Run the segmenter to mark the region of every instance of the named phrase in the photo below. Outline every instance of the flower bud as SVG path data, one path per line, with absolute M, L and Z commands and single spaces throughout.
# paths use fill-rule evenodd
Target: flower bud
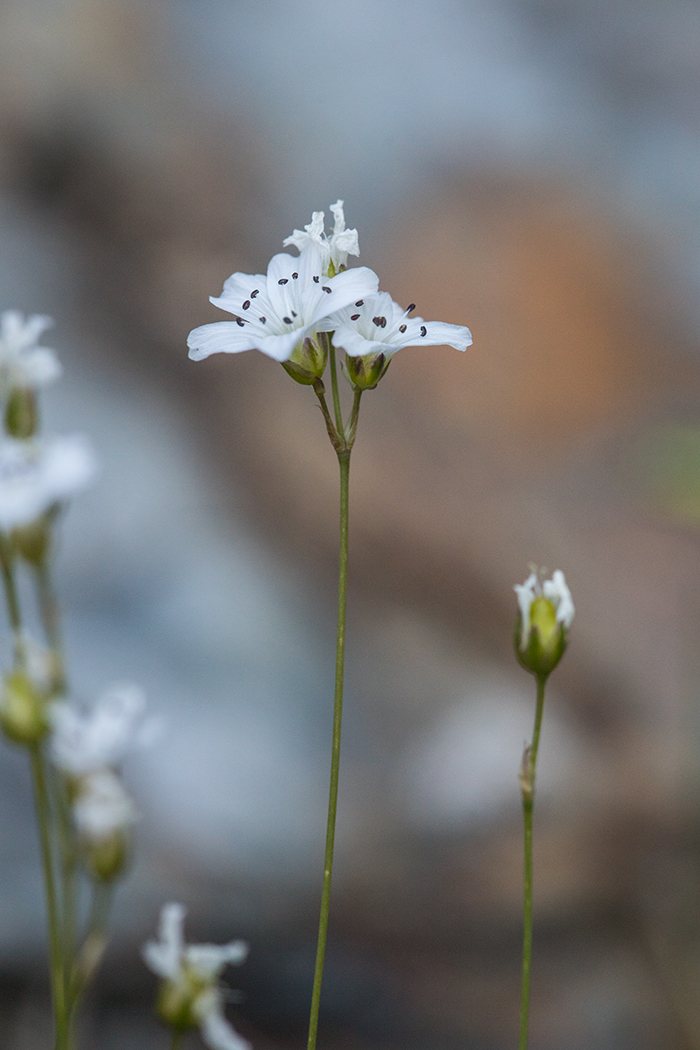
M 159 987 L 156 1005 L 157 1014 L 165 1024 L 178 1032 L 185 1032 L 197 1027 L 199 1023 L 199 1018 L 194 1009 L 197 999 L 209 985 L 190 968 L 186 966 L 182 968 L 180 981 L 164 980 Z
M 5 429 L 7 434 L 17 439 L 27 439 L 33 436 L 37 430 L 38 420 L 37 399 L 35 391 L 27 387 L 19 387 L 12 388 L 7 403 L 5 413 Z
M 569 628 L 574 616 L 574 606 L 563 573 L 557 569 L 551 579 L 540 584 L 537 572 L 532 572 L 524 584 L 515 586 L 519 608 L 515 631 L 515 648 L 517 659 L 524 668 L 541 679 L 545 679 L 558 664 L 567 646 Z
M 54 519 L 58 508 L 55 506 L 31 523 L 12 530 L 11 535 L 11 540 L 14 550 L 27 562 L 38 567 L 46 562 L 50 548 L 51 538 L 51 524 Z
M 0 725 L 7 738 L 19 744 L 33 745 L 39 742 L 49 729 L 46 697 L 37 690 L 25 672 L 21 671 L 13 671 L 5 679 L 0 702 Z
M 84 840 L 82 844 L 84 862 L 89 873 L 97 880 L 104 883 L 112 882 L 123 873 L 129 859 L 129 847 L 126 833 L 121 829 L 117 829 L 104 838 L 95 840 Z
M 385 374 L 389 366 L 391 358 L 384 353 L 380 353 L 375 355 L 355 356 L 346 355 L 345 366 L 350 381 L 358 390 L 365 390 L 374 389 Z
M 303 385 L 311 385 L 323 375 L 327 363 L 328 351 L 325 339 L 319 340 L 308 336 L 295 347 L 289 359 L 281 362 L 284 369 L 295 381 Z

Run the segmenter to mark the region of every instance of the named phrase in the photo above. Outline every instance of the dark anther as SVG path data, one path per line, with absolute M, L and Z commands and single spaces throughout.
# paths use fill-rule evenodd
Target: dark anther
M 259 291 L 260 290 L 256 289 L 251 292 L 251 299 L 255 298 L 259 293 Z
M 420 330 L 421 336 L 421 337 L 425 337 L 427 334 L 427 330 L 426 326 L 422 325 Z
M 411 312 L 415 309 L 415 303 L 411 303 L 405 311 L 407 314 Z
M 382 328 L 386 327 L 387 322 L 386 317 L 382 316 L 380 319 L 380 325 Z
M 355 303 L 356 308 L 361 306 L 364 305 L 364 300 L 360 300 Z
M 381 326 L 381 318 L 377 316 L 376 315 L 373 319 L 373 323 L 377 326 Z
M 250 307 L 251 303 L 251 301 L 250 300 L 246 300 L 242 305 L 242 309 L 246 310 Z
M 330 294 L 332 293 L 332 289 L 330 287 L 326 286 L 322 286 L 322 290 L 327 293 Z
M 279 279 L 278 282 L 279 285 L 284 285 L 289 282 L 287 278 L 283 278 L 285 279 Z
M 361 315 L 359 313 L 357 314 L 351 315 L 351 320 L 355 321 L 355 320 L 359 319 Z
M 292 319 L 290 317 L 286 316 L 284 317 L 283 318 L 283 322 L 287 324 L 291 324 L 292 323 Z
M 313 280 L 315 283 L 319 283 L 320 277 L 316 275 L 313 276 Z
M 401 333 L 405 333 L 407 328 L 408 327 L 404 324 L 400 326 L 399 330 Z
M 245 323 L 241 318 L 236 318 L 236 321 L 239 326 L 244 327 Z
M 297 272 L 293 272 L 292 274 L 292 278 L 294 279 L 298 279 L 298 274 Z
M 293 318 L 295 318 L 297 317 L 297 313 L 296 312 L 292 310 L 291 313 Z
M 266 318 L 265 316 L 261 316 L 259 319 L 262 324 L 265 324 L 266 322 Z

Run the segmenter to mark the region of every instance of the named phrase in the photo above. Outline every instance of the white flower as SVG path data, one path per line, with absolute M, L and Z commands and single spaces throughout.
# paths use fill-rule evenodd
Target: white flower
M 352 357 L 384 355 L 387 360 L 399 350 L 407 346 L 430 345 L 449 345 L 463 352 L 472 342 L 471 332 L 466 327 L 440 322 L 426 322 L 420 317 L 408 317 L 414 307 L 404 310 L 386 293 L 380 292 L 339 311 L 322 323 L 322 330 L 333 330 L 333 345 Z
M 53 505 L 72 497 L 86 487 L 96 472 L 96 462 L 90 446 L 82 436 L 74 435 L 46 440 L 19 440 L 7 437 L 0 441 L 0 528 L 5 531 L 30 524 L 36 520 Z
M 555 611 L 555 621 L 568 630 L 572 622 L 575 612 L 571 594 L 565 580 L 562 570 L 555 570 L 551 580 L 546 580 L 541 585 L 537 572 L 533 571 L 523 584 L 513 586 L 516 592 L 521 618 L 520 648 L 524 650 L 528 644 L 530 633 L 531 608 L 535 599 L 543 597 L 550 601 Z
M 21 311 L 7 310 L 0 315 L 0 394 L 5 395 L 12 389 L 18 387 L 33 388 L 50 383 L 60 377 L 62 368 L 53 350 L 36 345 L 43 332 L 53 324 L 53 320 L 48 316 L 34 315 L 25 320 Z
M 246 1050 L 250 1045 L 236 1033 L 224 1016 L 222 991 L 216 983 L 226 964 L 240 964 L 246 959 L 248 948 L 244 941 L 234 941 L 222 946 L 207 944 L 185 945 L 183 927 L 186 910 L 182 904 L 168 902 L 161 910 L 159 926 L 159 940 L 148 942 L 143 949 L 143 958 L 149 968 L 166 983 L 160 998 L 160 1009 L 164 1020 L 181 1031 L 198 1024 L 204 1042 L 214 1050 Z
M 117 831 L 123 831 L 136 820 L 138 815 L 135 804 L 118 777 L 112 770 L 104 769 L 83 775 L 77 783 L 77 792 L 72 809 L 76 827 L 81 837 L 92 842 L 98 842 L 107 838 Z
M 215 305 L 235 315 L 236 321 L 215 322 L 195 328 L 188 337 L 189 356 L 196 361 L 218 352 L 237 353 L 256 348 L 279 362 L 288 361 L 297 345 L 317 329 L 320 322 L 336 310 L 377 290 L 379 278 L 365 266 L 347 270 L 331 278 L 324 277 L 319 252 L 315 244 L 310 244 L 297 259 L 285 253 L 276 254 L 269 263 L 267 275 L 235 273 L 226 280 L 221 297 L 209 299 Z
M 52 759 L 57 766 L 65 772 L 74 776 L 81 776 L 121 764 L 129 753 L 150 745 L 161 730 L 160 719 L 144 717 L 145 698 L 138 686 L 114 686 L 99 698 L 91 710 L 84 710 L 69 702 L 57 702 L 52 705 L 50 714 L 53 730 L 51 740 Z
M 320 253 L 323 275 L 328 274 L 331 261 L 337 274 L 346 264 L 348 254 L 360 256 L 358 234 L 356 229 L 346 229 L 342 200 L 338 200 L 331 208 L 335 221 L 331 238 L 326 237 L 324 226 L 324 212 L 313 212 L 311 223 L 307 225 L 303 231 L 297 229 L 282 242 L 285 247 L 291 245 L 295 247 L 301 252 L 310 244 L 314 244 Z

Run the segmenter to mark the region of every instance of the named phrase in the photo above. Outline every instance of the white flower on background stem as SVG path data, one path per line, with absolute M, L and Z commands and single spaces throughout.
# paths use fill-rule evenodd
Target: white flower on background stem
M 62 771 L 76 777 L 120 765 L 129 754 L 153 743 L 162 730 L 162 721 L 154 717 L 145 717 L 145 697 L 137 686 L 122 685 L 114 687 L 102 695 L 91 709 L 85 710 L 68 701 L 53 703 L 50 714 L 53 730 L 51 740 L 52 760 Z
M 137 819 L 138 815 L 135 803 L 124 787 L 118 776 L 111 769 L 102 769 L 80 777 L 75 783 L 76 796 L 73 802 L 72 810 L 76 828 L 82 839 L 97 842 L 108 838 L 116 832 L 123 832 Z
M 62 372 L 61 365 L 52 349 L 38 346 L 38 341 L 45 330 L 54 323 L 51 317 L 40 315 L 29 316 L 26 320 L 21 312 L 14 310 L 6 310 L 0 316 L 0 395 L 5 395 L 13 388 L 35 388 L 49 383 L 59 378 Z
M 226 964 L 241 964 L 245 959 L 249 950 L 245 942 L 238 940 L 222 946 L 207 944 L 185 945 L 183 930 L 186 909 L 179 903 L 167 903 L 161 910 L 159 926 L 159 940 L 148 942 L 143 949 L 143 958 L 149 968 L 163 980 L 158 999 L 159 1012 L 163 1020 L 176 1030 L 183 1032 L 198 1026 L 204 1042 L 213 1050 L 248 1050 L 249 1044 L 238 1035 L 226 1019 L 223 1012 L 223 993 L 217 982 Z
M 379 278 L 368 268 L 360 267 L 344 271 L 331 278 L 324 276 L 319 251 L 315 244 L 309 244 L 298 258 L 284 253 L 276 254 L 270 261 L 266 275 L 235 273 L 226 280 L 221 297 L 209 299 L 215 305 L 235 316 L 236 320 L 207 324 L 194 329 L 188 337 L 189 357 L 197 361 L 218 352 L 237 353 L 256 348 L 279 362 L 288 361 L 297 345 L 309 336 L 313 336 L 321 321 L 330 314 L 377 290 Z
M 343 200 L 339 200 L 330 208 L 334 218 L 334 227 L 330 238 L 326 235 L 324 227 L 325 212 L 313 212 L 311 223 L 305 226 L 304 231 L 296 229 L 283 242 L 284 246 L 294 246 L 301 252 L 310 244 L 314 244 L 320 253 L 323 275 L 328 274 L 330 262 L 337 274 L 347 263 L 347 255 L 360 256 L 358 234 L 356 229 L 346 229 L 343 205 Z
M 20 440 L 8 437 L 0 440 L 0 529 L 6 531 L 33 523 L 54 505 L 70 498 L 85 488 L 96 473 L 96 460 L 87 440 L 79 435 L 41 440 Z

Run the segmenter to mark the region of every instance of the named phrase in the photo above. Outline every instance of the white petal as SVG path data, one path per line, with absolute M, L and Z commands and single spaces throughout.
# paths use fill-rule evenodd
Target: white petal
M 256 340 L 248 328 L 239 326 L 237 322 L 223 321 L 201 326 L 190 332 L 187 341 L 189 356 L 192 360 L 202 360 L 215 353 L 238 353 L 257 348 Z
M 218 1004 L 217 1008 L 208 1010 L 200 1019 L 200 1030 L 204 1043 L 213 1050 L 250 1050 L 250 1044 L 240 1036 L 225 1018 L 221 1009 L 222 1005 Z
M 324 293 L 325 297 L 319 304 L 313 321 L 318 322 L 335 312 L 348 306 L 355 301 L 371 296 L 376 293 L 378 286 L 378 277 L 372 270 L 366 267 L 353 267 L 325 281 L 325 285 L 331 288 L 331 294 Z
M 134 802 L 115 773 L 110 770 L 101 770 L 80 779 L 77 788 L 78 793 L 72 808 L 77 830 L 82 837 L 92 840 L 100 840 L 119 830 L 124 830 L 138 819 L 138 813 Z
M 145 962 L 152 971 L 162 978 L 177 981 L 181 972 L 181 960 L 183 949 L 183 927 L 186 910 L 182 904 L 172 902 L 164 905 L 161 910 L 158 933 L 160 941 L 150 941 L 144 946 L 142 954 Z
M 348 356 L 355 357 L 381 354 L 383 352 L 389 356 L 395 351 L 392 346 L 379 341 L 369 340 L 363 337 L 357 329 L 344 323 L 335 328 L 332 337 L 333 344 L 336 349 L 344 351 Z
M 248 946 L 246 942 L 238 940 L 225 945 L 203 944 L 191 945 L 186 948 L 185 955 L 187 961 L 198 974 L 205 980 L 213 981 L 227 964 L 238 965 L 244 962 L 248 954 Z
M 521 626 L 520 647 L 522 650 L 526 647 L 530 631 L 530 608 L 537 595 L 539 589 L 539 585 L 536 572 L 532 572 L 531 574 L 522 585 L 514 585 L 514 589 L 516 593 L 520 611 L 522 624 Z
M 556 570 L 553 574 L 552 580 L 543 582 L 543 594 L 556 606 L 556 619 L 558 623 L 562 623 L 568 628 L 571 624 L 575 612 L 571 594 L 561 570 Z

